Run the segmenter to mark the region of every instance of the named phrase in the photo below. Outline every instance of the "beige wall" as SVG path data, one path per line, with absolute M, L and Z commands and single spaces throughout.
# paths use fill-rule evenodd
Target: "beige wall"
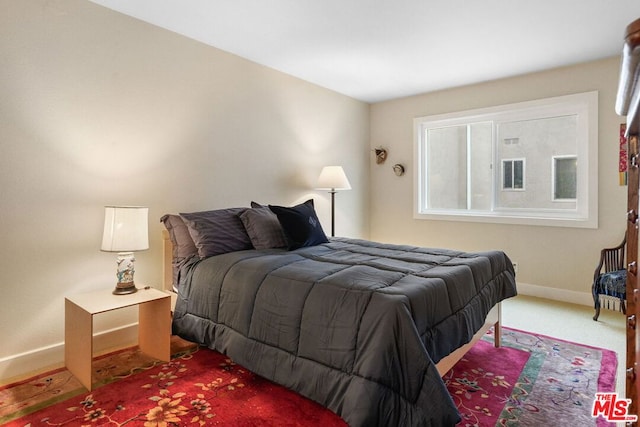
M 163 213 L 245 205 L 251 200 L 287 204 L 314 197 L 325 229 L 329 227 L 328 194 L 311 190 L 322 165 L 343 164 L 354 189 L 337 195 L 337 234 L 376 240 L 472 250 L 503 249 L 519 264 L 520 289 L 562 299 L 588 301 L 591 276 L 601 247 L 617 243 L 623 233 L 626 189 L 617 184 L 617 143 L 619 119 L 613 109 L 619 63 L 617 58 L 547 72 L 368 105 L 129 18 L 83 0 L 1 0 L 0 9 L 0 239 L 3 243 L 0 253 L 0 324 L 0 379 L 62 360 L 63 295 L 114 286 L 114 255 L 99 251 L 104 204 L 138 204 L 150 206 L 151 250 L 138 254 L 137 281 L 158 286 L 161 277 L 160 226 L 158 219 Z M 600 226 L 597 230 L 416 220 L 412 219 L 413 117 L 489 106 L 593 90 L 599 90 L 599 204 Z M 101 316 L 95 325 L 98 332 L 135 323 L 135 310 Z M 385 165 L 376 165 L 370 149 L 380 145 L 390 149 Z M 408 172 L 396 178 L 390 166 L 403 162 Z
M 383 146 L 389 149 L 389 158 L 383 166 L 371 166 L 371 239 L 376 240 L 469 250 L 503 249 L 519 265 L 518 280 L 521 292 L 586 303 L 591 303 L 590 286 L 601 247 L 616 245 L 622 238 L 625 228 L 626 188 L 618 185 L 618 140 L 619 124 L 625 120 L 615 114 L 614 107 L 619 69 L 619 57 L 523 76 L 373 104 L 371 108 L 371 147 Z M 595 90 L 599 91 L 599 226 L 597 230 L 587 229 L 422 220 L 413 219 L 413 118 L 423 116 L 492 106 Z M 407 173 L 399 179 L 392 174 L 391 166 L 398 162 L 406 164 Z
M 292 204 L 314 196 L 319 217 L 329 232 L 329 193 L 312 190 L 322 165 L 343 164 L 354 190 L 338 194 L 336 229 L 339 235 L 368 238 L 369 110 L 368 105 L 81 0 L 1 0 L 0 5 L 0 242 L 0 305 L 0 377 L 12 376 L 43 361 L 60 362 L 62 357 L 64 295 L 96 289 L 111 289 L 115 283 L 115 254 L 99 252 L 104 204 L 149 205 L 151 250 L 137 254 L 137 282 L 158 286 L 161 277 L 160 218 L 163 213 L 248 205 L 251 200 L 267 203 Z M 135 322 L 135 310 L 98 317 L 95 329 L 102 331 Z

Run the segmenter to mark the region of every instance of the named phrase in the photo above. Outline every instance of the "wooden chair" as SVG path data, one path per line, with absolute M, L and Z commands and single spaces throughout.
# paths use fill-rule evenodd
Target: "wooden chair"
M 592 292 L 594 300 L 595 313 L 593 320 L 597 321 L 600 313 L 601 304 L 600 299 L 600 295 L 602 295 L 619 299 L 621 311 L 626 315 L 626 269 L 624 264 L 625 260 L 626 238 L 626 234 L 621 244 L 613 248 L 606 248 L 601 250 L 600 261 L 594 273 L 594 280 L 592 286 Z

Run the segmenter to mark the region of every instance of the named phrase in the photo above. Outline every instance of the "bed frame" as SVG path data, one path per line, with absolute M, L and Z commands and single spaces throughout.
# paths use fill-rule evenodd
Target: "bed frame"
M 471 341 L 456 350 L 435 364 L 441 377 L 452 368 L 492 326 L 494 329 L 494 343 L 495 347 L 500 347 L 501 343 L 501 303 L 498 303 L 489 313 L 486 318 L 483 326 L 473 337 Z M 173 284 L 172 255 L 172 243 L 167 230 L 162 230 L 163 250 L 163 266 L 162 289 L 163 291 L 174 293 Z

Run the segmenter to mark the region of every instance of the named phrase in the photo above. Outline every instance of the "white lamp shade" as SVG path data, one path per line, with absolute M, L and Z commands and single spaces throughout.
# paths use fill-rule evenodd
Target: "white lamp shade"
M 130 252 L 134 251 L 145 250 L 149 248 L 148 233 L 148 207 L 120 206 L 105 206 L 105 214 L 104 229 L 101 250 L 112 252 Z
M 342 167 L 340 166 L 327 166 L 322 169 L 318 180 L 316 189 L 323 190 L 351 190 L 350 184 Z

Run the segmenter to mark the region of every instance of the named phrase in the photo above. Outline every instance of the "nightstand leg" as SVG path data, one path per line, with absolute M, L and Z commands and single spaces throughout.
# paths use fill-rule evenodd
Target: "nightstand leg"
M 142 352 L 157 359 L 165 361 L 170 361 L 170 355 L 171 319 L 170 312 L 170 297 L 160 299 L 143 303 L 139 305 L 139 335 L 138 339 L 140 348 Z
M 92 357 L 93 347 L 92 342 L 93 322 L 92 315 L 70 301 L 65 299 L 65 364 L 67 368 L 88 390 L 92 390 Z

